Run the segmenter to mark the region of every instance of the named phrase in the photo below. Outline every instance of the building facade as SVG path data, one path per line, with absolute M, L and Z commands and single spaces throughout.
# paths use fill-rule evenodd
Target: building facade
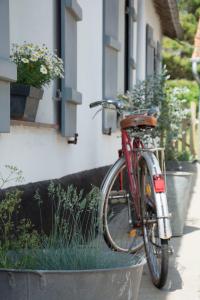
M 119 131 L 117 127 L 116 111 L 110 110 L 100 112 L 93 118 L 95 111 L 89 108 L 89 103 L 93 101 L 115 97 L 131 89 L 135 83 L 160 70 L 161 66 L 161 40 L 163 34 L 174 37 L 180 35 L 180 26 L 178 20 L 176 1 L 172 0 L 161 1 L 145 0 L 30 0 L 0 0 L 0 7 L 0 150 L 1 166 L 8 164 L 17 166 L 22 171 L 25 178 L 25 183 L 55 178 L 111 164 L 117 157 L 117 150 L 120 146 Z M 63 58 L 65 67 L 65 78 L 60 82 L 52 82 L 50 86 L 45 88 L 43 97 L 39 105 L 36 121 L 32 123 L 16 120 L 10 120 L 10 83 L 16 80 L 16 66 L 9 61 L 10 51 L 13 43 L 21 44 L 25 41 L 41 45 L 45 44 L 52 52 L 57 48 L 57 53 Z M 78 138 L 76 143 L 76 133 Z

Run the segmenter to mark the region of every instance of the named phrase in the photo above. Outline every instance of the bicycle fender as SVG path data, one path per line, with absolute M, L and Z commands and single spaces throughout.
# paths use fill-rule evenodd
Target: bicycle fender
M 154 188 L 154 194 L 155 198 L 157 215 L 158 221 L 159 237 L 162 239 L 170 239 L 172 236 L 172 232 L 170 222 L 170 216 L 168 208 L 166 193 L 164 192 L 156 192 Z M 148 166 L 151 175 L 152 181 L 153 186 L 154 184 L 153 180 L 154 176 L 160 176 L 162 173 L 160 169 L 159 163 L 155 155 L 151 152 L 142 152 L 141 155 L 145 160 Z

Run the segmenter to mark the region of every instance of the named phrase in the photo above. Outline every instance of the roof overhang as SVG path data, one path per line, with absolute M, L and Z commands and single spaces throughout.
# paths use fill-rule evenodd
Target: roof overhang
M 176 0 L 153 0 L 156 10 L 160 18 L 162 29 L 163 34 L 171 38 L 180 38 L 182 35 L 182 28 L 180 23 L 177 2 Z

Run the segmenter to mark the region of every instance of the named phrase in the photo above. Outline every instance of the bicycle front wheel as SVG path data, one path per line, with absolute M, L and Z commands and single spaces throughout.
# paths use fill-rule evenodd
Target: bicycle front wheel
M 103 232 L 105 240 L 107 244 L 111 249 L 122 252 L 133 253 L 140 249 L 143 245 L 143 240 L 141 231 L 141 228 L 138 228 L 134 225 L 136 224 L 134 208 L 134 200 L 131 195 L 129 188 L 129 181 L 125 162 L 125 158 L 120 158 L 109 171 L 103 184 L 102 189 L 103 201 L 102 206 L 102 210 Z
M 165 284 L 167 279 L 168 271 L 168 258 L 169 254 L 168 247 L 168 239 L 162 239 L 159 237 L 158 222 L 155 197 L 156 197 L 156 193 L 154 187 L 152 175 L 150 171 L 150 167 L 143 157 L 140 162 L 140 173 L 141 183 L 140 187 L 141 191 L 141 213 L 143 221 L 143 232 L 144 242 L 147 260 L 153 284 L 158 288 L 162 288 Z

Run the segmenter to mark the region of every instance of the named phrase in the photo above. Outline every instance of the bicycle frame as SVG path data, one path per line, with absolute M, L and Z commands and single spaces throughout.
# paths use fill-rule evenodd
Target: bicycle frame
M 122 139 L 122 153 L 124 154 L 125 158 L 128 176 L 130 192 L 134 203 L 133 204 L 135 209 L 136 217 L 139 226 L 141 221 L 140 204 L 140 200 L 139 181 L 139 174 L 138 170 L 139 152 L 133 150 L 138 149 L 143 149 L 144 147 L 143 143 L 142 142 L 139 137 L 135 137 L 132 142 L 132 140 L 129 135 L 127 131 L 122 129 L 121 131 Z M 122 185 L 122 178 L 120 181 L 120 185 Z M 123 176 L 121 173 L 119 177 Z M 122 188 L 122 186 L 119 187 Z
M 142 226 L 142 222 L 140 202 L 140 196 L 139 167 L 139 163 L 140 157 L 145 156 L 148 161 L 148 157 L 146 152 L 151 151 L 150 149 L 145 149 L 143 143 L 139 137 L 137 136 L 132 139 L 127 131 L 122 129 L 121 131 L 122 137 L 122 150 L 119 152 L 124 156 L 128 175 L 129 188 L 133 201 L 133 205 L 135 210 L 136 218 L 136 222 L 135 226 L 138 227 Z M 168 209 L 166 198 L 163 194 L 165 191 L 165 183 L 164 176 L 160 173 L 155 175 L 152 171 L 153 185 L 154 183 L 155 192 L 159 194 L 155 196 L 156 203 L 154 204 L 156 207 L 158 217 L 159 229 L 159 234 L 161 238 L 166 239 L 171 238 L 171 228 L 169 222 L 170 215 Z M 120 189 L 124 190 L 123 189 L 122 178 L 123 174 L 120 174 Z M 153 163 L 156 165 L 156 162 Z M 158 167 L 155 168 L 158 169 Z M 161 195 L 163 196 L 157 196 Z

